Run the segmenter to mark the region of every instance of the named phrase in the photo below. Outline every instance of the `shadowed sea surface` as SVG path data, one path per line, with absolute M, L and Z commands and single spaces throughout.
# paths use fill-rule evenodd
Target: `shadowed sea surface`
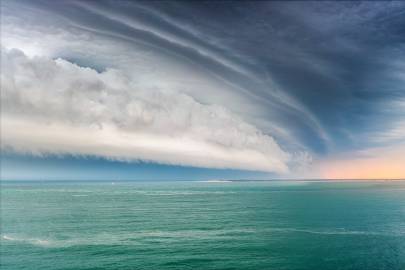
M 338 269 L 369 270 L 376 269 L 405 270 L 405 181 L 324 182 L 280 181 L 254 182 L 31 182 L 1 182 L 1 269 L 7 270 L 22 269 L 75 269 L 234 269 L 317 270 Z

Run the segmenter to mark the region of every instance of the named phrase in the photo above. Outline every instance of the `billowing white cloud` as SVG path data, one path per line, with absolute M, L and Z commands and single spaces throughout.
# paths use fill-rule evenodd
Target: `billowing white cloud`
M 92 155 L 121 160 L 142 160 L 168 164 L 186 165 L 216 168 L 228 168 L 283 172 L 288 171 L 288 164 L 291 160 L 291 155 L 282 150 L 273 138 L 243 120 L 222 106 L 199 103 L 189 95 L 171 88 L 166 88 L 161 83 L 160 87 L 145 84 L 134 75 L 129 76 L 117 69 L 109 69 L 100 73 L 90 68 L 84 68 L 63 59 L 52 59 L 44 57 L 29 57 L 19 50 L 9 50 L 2 48 L 1 100 L 2 104 L 1 124 L 2 148 L 11 148 L 16 151 L 43 154 L 59 154 Z
M 221 42 L 221 35 L 217 36 L 191 25 L 177 20 L 143 4 L 134 4 L 136 10 L 152 20 L 145 20 L 144 16 L 130 16 L 96 3 L 66 2 L 55 5 L 39 5 L 34 3 L 30 5 L 14 2 L 2 1 L 2 45 L 7 48 L 18 48 L 31 57 L 39 55 L 54 59 L 60 57 L 68 61 L 95 68 L 100 71 L 108 67 L 117 69 L 130 78 L 135 77 L 137 82 L 149 88 L 169 89 L 187 94 L 198 102 L 205 104 L 215 104 L 228 109 L 249 123 L 253 124 L 260 130 L 273 135 L 286 147 L 301 145 L 299 151 L 310 151 L 293 122 L 297 120 L 317 135 L 327 148 L 331 143 L 331 139 L 316 115 L 299 100 L 285 91 L 274 82 L 269 74 L 263 75 L 261 70 L 251 69 L 253 58 L 240 53 L 229 44 Z M 63 12 L 63 10 L 75 10 L 76 12 Z M 294 121 L 286 120 L 285 114 Z M 280 130 L 286 131 L 279 135 Z

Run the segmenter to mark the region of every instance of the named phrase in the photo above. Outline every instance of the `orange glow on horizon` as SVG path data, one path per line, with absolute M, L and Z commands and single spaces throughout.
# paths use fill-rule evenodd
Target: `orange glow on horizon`
M 320 173 L 323 178 L 330 179 L 405 179 L 405 160 L 403 159 L 396 160 L 390 159 L 357 159 L 353 160 L 341 160 L 329 161 L 321 165 Z

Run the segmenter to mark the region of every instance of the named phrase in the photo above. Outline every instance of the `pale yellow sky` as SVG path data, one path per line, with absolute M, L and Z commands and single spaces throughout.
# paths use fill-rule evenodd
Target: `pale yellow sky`
M 335 179 L 405 179 L 405 145 L 401 145 L 397 147 L 374 148 L 366 151 L 349 153 L 342 156 L 323 160 L 314 165 L 313 170 L 320 178 Z

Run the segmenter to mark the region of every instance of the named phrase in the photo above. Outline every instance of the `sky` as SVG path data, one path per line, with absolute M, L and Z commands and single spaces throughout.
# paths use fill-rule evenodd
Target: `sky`
M 383 179 L 405 178 L 405 1 L 365 2 L 247 1 L 16 1 L 2 0 L 1 8 L 1 180 L 25 179 L 79 179 L 172 180 L 245 179 Z

